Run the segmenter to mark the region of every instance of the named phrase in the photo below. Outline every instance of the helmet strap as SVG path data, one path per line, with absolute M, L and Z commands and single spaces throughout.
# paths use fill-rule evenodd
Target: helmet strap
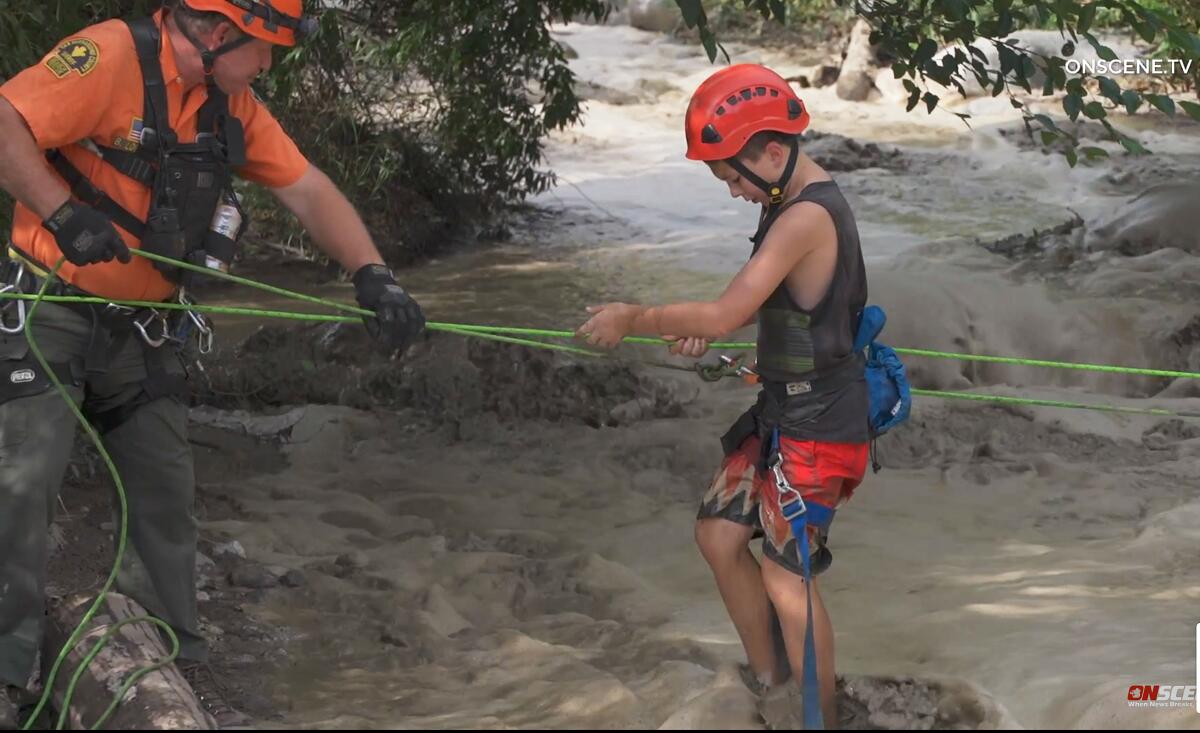
M 185 25 L 176 22 L 176 26 L 184 36 L 200 53 L 204 71 L 206 85 L 211 89 L 215 84 L 213 77 L 213 67 L 217 58 L 253 41 L 254 37 L 244 33 L 237 38 L 222 45 L 215 49 L 209 49 L 197 39 Z
M 742 161 L 735 156 L 725 161 L 741 175 L 761 190 L 768 194 L 771 206 L 777 206 L 783 203 L 785 190 L 793 174 L 798 157 L 798 145 L 794 137 L 789 143 L 789 156 L 781 177 L 778 182 L 770 183 L 750 170 Z

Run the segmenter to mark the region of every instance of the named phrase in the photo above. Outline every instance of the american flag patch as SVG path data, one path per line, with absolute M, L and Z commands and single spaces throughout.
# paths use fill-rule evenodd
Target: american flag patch
M 128 137 L 129 141 L 140 144 L 144 127 L 143 119 L 135 117 L 132 122 Z

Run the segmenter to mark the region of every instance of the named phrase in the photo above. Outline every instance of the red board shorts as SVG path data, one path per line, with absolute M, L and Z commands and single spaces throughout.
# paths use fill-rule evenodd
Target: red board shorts
M 790 525 L 780 512 L 779 495 L 773 473 L 758 471 L 761 446 L 758 436 L 751 436 L 723 461 L 701 503 L 698 519 L 723 519 L 755 528 L 755 536 L 763 535 L 763 555 L 797 575 L 802 575 L 802 567 Z M 784 474 L 806 503 L 813 502 L 836 510 L 849 499 L 864 477 L 869 455 L 869 443 L 837 443 L 780 438 Z M 810 524 L 810 566 L 814 576 L 826 570 L 832 562 L 832 555 L 827 546 L 827 534 Z

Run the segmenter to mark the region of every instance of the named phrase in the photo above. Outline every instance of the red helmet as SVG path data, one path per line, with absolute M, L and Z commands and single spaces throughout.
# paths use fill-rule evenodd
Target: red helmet
M 227 17 L 239 28 L 250 36 L 283 46 L 295 46 L 298 40 L 316 31 L 316 19 L 302 15 L 302 0 L 181 0 L 182 4 L 195 11 L 209 11 L 221 13 Z
M 807 108 L 785 80 L 774 71 L 758 64 L 737 64 L 717 71 L 702 83 L 693 94 L 685 118 L 687 149 L 686 157 L 693 160 L 716 161 L 733 158 L 754 134 L 767 130 L 798 135 L 807 128 L 810 118 Z

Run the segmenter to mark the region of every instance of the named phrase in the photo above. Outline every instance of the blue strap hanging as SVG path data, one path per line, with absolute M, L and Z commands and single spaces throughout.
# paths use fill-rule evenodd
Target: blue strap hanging
M 836 511 L 818 504 L 806 504 L 798 491 L 792 486 L 784 474 L 779 429 L 775 428 L 772 433 L 771 457 L 770 467 L 774 474 L 779 493 L 781 513 L 790 524 L 795 539 L 804 578 L 807 609 L 804 651 L 802 693 L 804 726 L 806 730 L 824 730 L 824 725 L 820 702 L 820 693 L 816 659 L 811 584 L 812 580 L 808 533 L 808 527 L 810 523 L 820 529 L 828 528 Z

